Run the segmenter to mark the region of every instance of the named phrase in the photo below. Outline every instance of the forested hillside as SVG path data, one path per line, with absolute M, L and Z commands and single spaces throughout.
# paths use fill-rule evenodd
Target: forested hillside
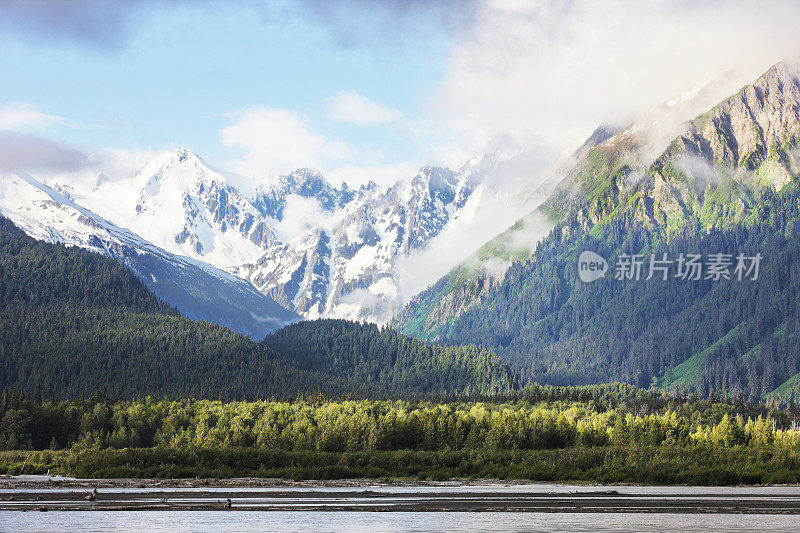
M 475 393 L 496 393 L 512 390 L 515 382 L 503 363 L 487 349 L 472 345 L 445 347 L 415 339 L 388 328 L 379 328 L 373 324 L 362 324 L 341 320 L 321 320 L 292 324 L 267 337 L 264 343 L 280 353 L 290 358 L 303 369 L 322 371 L 339 376 L 345 375 L 361 383 L 381 385 L 396 393 L 412 393 L 416 391 Z
M 338 322 L 336 327 L 359 333 L 327 343 L 331 323 L 324 322 L 304 324 L 271 340 L 284 354 L 263 343 L 256 343 L 219 325 L 189 320 L 155 298 L 133 274 L 115 261 L 83 250 L 33 240 L 6 219 L 0 217 L 0 389 L 45 390 L 60 396 L 81 397 L 102 388 L 129 398 L 150 395 L 173 397 L 278 398 L 317 393 L 332 395 L 456 394 L 465 392 L 486 393 L 507 390 L 511 385 L 506 367 L 487 352 L 473 348 L 445 349 L 370 328 Z M 375 348 L 353 349 L 360 359 L 341 360 L 341 354 L 348 351 L 346 342 L 359 342 L 366 346 L 386 346 L 387 338 L 394 344 L 391 358 L 378 358 Z M 317 341 L 322 342 L 310 356 L 305 352 Z M 298 347 L 292 344 L 292 332 L 298 333 Z
M 800 288 L 800 196 L 795 187 L 764 200 L 753 226 L 738 225 L 726 231 L 707 233 L 688 230 L 664 245 L 653 241 L 647 232 L 626 231 L 624 220 L 611 226 L 598 237 L 586 235 L 580 240 L 558 238 L 572 228 L 562 228 L 545 242 L 533 261 L 513 265 L 500 286 L 451 325 L 448 339 L 452 342 L 479 342 L 497 349 L 525 379 L 552 384 L 581 384 L 626 380 L 647 387 L 654 380 L 662 386 L 683 385 L 702 393 L 725 392 L 752 397 L 767 395 L 800 370 L 800 310 L 797 305 Z M 574 247 L 591 249 L 608 258 L 624 251 L 652 250 L 657 257 L 693 253 L 707 255 L 721 251 L 765 256 L 757 280 L 685 280 L 671 276 L 666 280 L 614 280 L 611 275 L 587 285 L 575 279 Z
M 0 219 L 0 388 L 46 389 L 62 396 L 82 396 L 103 388 L 131 397 L 149 394 L 169 396 L 204 395 L 281 397 L 316 390 L 342 394 L 348 389 L 343 380 L 301 371 L 279 354 L 223 327 L 208 323 L 191 321 L 155 298 L 134 275 L 114 260 L 76 248 L 36 241 L 27 236 L 7 219 Z
M 645 164 L 643 127 L 633 126 L 586 150 L 577 166 L 540 210 L 557 224 L 529 258 L 514 262 L 500 282 L 458 283 L 458 270 L 421 294 L 396 321 L 401 331 L 450 343 L 479 343 L 495 351 L 526 379 L 551 384 L 581 384 L 623 380 L 643 386 L 685 387 L 703 394 L 718 392 L 756 398 L 778 393 L 786 399 L 800 380 L 800 345 L 798 341 L 798 302 L 800 298 L 800 197 L 798 193 L 798 142 L 800 138 L 800 81 L 794 69 L 781 63 L 735 95 L 691 121 L 652 163 Z M 644 276 L 650 256 L 676 258 L 682 254 L 699 254 L 706 260 L 714 253 L 729 253 L 734 264 L 737 254 L 764 256 L 757 280 L 718 279 L 680 280 L 674 262 L 664 282 L 660 275 L 651 280 L 614 280 L 615 259 L 627 253 L 645 258 Z M 577 258 L 584 249 L 596 252 L 610 262 L 610 272 L 594 283 L 581 283 L 577 275 Z M 454 291 L 467 291 L 469 305 L 458 307 L 443 305 Z

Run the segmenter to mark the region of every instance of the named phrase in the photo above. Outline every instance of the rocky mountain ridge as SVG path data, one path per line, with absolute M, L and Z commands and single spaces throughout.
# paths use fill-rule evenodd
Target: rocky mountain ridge
M 67 200 L 89 213 L 87 220 L 99 218 L 138 237 L 140 249 L 145 242 L 172 256 L 200 262 L 249 282 L 270 299 L 274 299 L 292 316 L 296 313 L 304 317 L 331 317 L 386 322 L 400 303 L 402 270 L 397 262 L 421 250 L 455 220 L 468 225 L 482 196 L 472 194 L 486 183 L 495 162 L 492 157 L 477 158 L 457 171 L 426 165 L 410 180 L 385 188 L 371 182 L 357 188 L 332 186 L 319 172 L 308 168 L 256 182 L 215 169 L 191 151 L 181 147 L 154 158 L 130 179 L 112 179 L 102 174 L 89 188 L 76 190 L 69 183 L 49 182 Z M 95 235 L 90 227 L 72 228 L 73 221 L 58 205 L 45 203 L 26 216 L 28 230 L 36 226 L 53 239 L 106 253 L 106 245 L 93 247 L 87 239 Z M 17 213 L 19 205 L 0 201 L 0 208 Z M 23 183 L 12 177 L 3 177 L 8 188 Z M 115 240 L 105 235 L 101 240 L 107 244 Z
M 682 387 L 705 394 L 728 393 L 759 399 L 792 389 L 800 381 L 798 352 L 797 279 L 800 133 L 800 75 L 790 64 L 780 63 L 734 94 L 682 124 L 660 153 L 653 154 L 646 125 L 634 124 L 611 136 L 599 135 L 576 153 L 554 192 L 537 211 L 551 220 L 552 228 L 532 253 L 514 257 L 505 275 L 489 281 L 458 268 L 416 297 L 393 323 L 403 332 L 447 343 L 478 343 L 492 348 L 525 378 L 558 385 L 624 380 L 643 386 Z M 707 257 L 763 257 L 762 276 L 745 283 L 732 275 L 717 282 L 707 276 L 694 283 L 679 279 L 675 270 L 663 280 L 625 282 L 608 275 L 587 284 L 577 277 L 578 254 L 588 249 L 611 261 L 622 254 L 675 258 L 688 253 Z M 522 228 L 522 223 L 483 248 L 491 253 Z
M 498 284 L 510 262 L 530 259 L 538 241 L 559 223 L 566 238 L 574 231 L 568 222 L 573 221 L 586 233 L 609 224 L 624 214 L 667 238 L 695 217 L 706 232 L 746 218 L 765 189 L 780 190 L 798 173 L 798 78 L 796 69 L 786 63 L 779 63 L 729 98 L 700 111 L 688 122 L 675 119 L 687 111 L 695 111 L 706 101 L 699 96 L 712 85 L 710 81 L 622 128 L 601 125 L 536 193 L 542 200 L 538 207 L 505 232 L 485 244 L 470 261 L 456 267 L 449 275 L 418 295 L 398 314 L 393 323 L 405 332 L 431 339 L 446 338 L 449 325 L 467 310 L 478 304 L 487 290 Z
M 441 231 L 466 203 L 475 187 L 473 175 L 425 165 L 409 183 L 399 183 L 385 190 L 372 186 L 364 187 L 346 204 L 343 214 L 330 225 L 316 226 L 289 242 L 270 248 L 254 262 L 230 271 L 251 281 L 255 287 L 290 309 L 310 318 L 333 316 L 354 319 L 386 322 L 398 304 L 399 290 L 396 269 L 397 260 L 421 248 Z

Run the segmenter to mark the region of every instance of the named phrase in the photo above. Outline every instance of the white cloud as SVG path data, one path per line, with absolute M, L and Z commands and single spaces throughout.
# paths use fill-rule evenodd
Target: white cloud
M 75 146 L 56 140 L 49 139 L 30 134 L 4 131 L 0 131 L 0 172 L 19 173 L 45 173 L 74 171 L 83 167 L 86 162 L 86 154 Z
M 50 185 L 57 184 L 66 185 L 76 193 L 83 195 L 89 194 L 102 182 L 109 181 L 121 183 L 135 175 L 145 164 L 156 156 L 159 152 L 143 149 L 128 149 L 104 148 L 91 153 L 79 151 L 80 157 L 71 165 L 63 163 L 46 167 L 40 165 L 30 169 L 31 173 Z M 44 153 L 39 149 L 39 158 Z
M 775 1 L 754 2 L 738 1 L 691 2 L 686 0 L 634 2 L 621 1 L 527 2 L 496 0 L 478 5 L 474 19 L 462 32 L 454 36 L 443 80 L 427 114 L 449 142 L 471 148 L 498 136 L 507 135 L 518 139 L 543 138 L 563 151 L 576 148 L 599 122 L 630 119 L 715 75 L 734 69 L 734 74 L 726 84 L 720 84 L 715 96 L 719 101 L 753 80 L 771 65 L 800 51 L 800 3 Z
M 287 198 L 282 220 L 275 225 L 275 229 L 281 242 L 287 242 L 299 236 L 317 225 L 330 226 L 341 213 L 335 214 L 325 210 L 316 198 L 309 198 L 292 195 Z
M 354 91 L 342 91 L 328 101 L 328 115 L 330 119 L 339 122 L 346 122 L 361 126 L 367 126 L 379 124 L 386 124 L 402 120 L 402 114 L 398 111 L 384 106 Z
M 46 182 L 68 185 L 75 191 L 88 194 L 98 183 L 99 177 L 102 173 L 105 180 L 120 180 L 130 178 L 158 153 L 151 150 L 104 148 L 94 152 L 90 152 L 81 146 L 28 133 L 0 131 L 0 172 L 5 173 L 31 174 Z
M 23 102 L 13 102 L 0 107 L 0 130 L 11 130 L 53 125 L 65 121 L 62 117 L 48 114 L 38 109 L 31 104 Z
M 477 194 L 461 214 L 462 219 L 455 220 L 450 223 L 421 249 L 413 251 L 410 255 L 399 258 L 395 268 L 395 273 L 399 280 L 401 304 L 405 304 L 415 295 L 433 283 L 456 265 L 465 261 L 483 245 L 515 222 L 521 215 L 518 205 L 503 195 Z
M 245 153 L 244 159 L 234 163 L 235 171 L 259 174 L 270 174 L 286 172 L 302 167 L 319 167 L 328 161 L 334 161 L 352 157 L 353 153 L 346 143 L 340 140 L 331 140 L 313 129 L 305 118 L 287 109 L 258 106 L 230 114 L 236 121 L 219 132 L 224 146 L 243 149 Z
M 102 172 L 108 177 L 112 179 L 126 179 L 131 177 L 141 170 L 143 166 L 157 156 L 160 152 L 150 149 L 142 149 L 134 148 L 130 149 L 104 148 L 88 155 L 87 166 L 86 171 L 95 174 Z
M 700 3 L 678 0 L 638 2 L 611 1 L 537 2 L 494 0 L 476 5 L 475 18 L 454 35 L 443 79 L 422 118 L 409 124 L 410 134 L 429 146 L 428 161 L 453 167 L 476 153 L 516 146 L 527 148 L 532 158 L 488 176 L 496 190 L 510 194 L 525 189 L 532 202 L 541 201 L 538 195 L 529 195 L 554 169 L 559 158 L 577 148 L 600 122 L 619 125 L 638 118 L 647 119 L 654 107 L 678 97 L 695 97 L 692 103 L 659 110 L 658 134 L 675 136 L 677 124 L 707 109 L 752 81 L 778 60 L 795 58 L 800 50 L 800 34 L 795 30 L 800 19 L 800 3 L 769 1 L 753 3 L 739 1 Z M 422 249 L 398 262 L 403 302 L 523 215 L 521 206 L 502 197 L 486 199 L 474 218 L 449 227 Z M 531 218 L 527 229 L 508 245 L 530 247 L 550 229 L 546 222 Z
M 528 150 L 500 150 L 478 161 L 474 161 L 471 171 L 486 176 L 487 180 L 474 191 L 464 206 L 456 212 L 446 227 L 423 247 L 400 259 L 396 266 L 396 273 L 400 281 L 400 300 L 404 303 L 448 272 L 455 265 L 465 262 L 482 246 L 522 218 L 526 218 L 525 231 L 516 231 L 513 240 L 505 241 L 509 248 L 534 249 L 539 240 L 547 234 L 551 225 L 544 217 L 528 214 L 542 202 L 542 197 L 517 196 L 521 187 L 526 184 L 534 188 L 550 176 L 552 170 L 548 162 L 556 157 L 543 147 L 535 146 Z M 491 266 L 487 262 L 481 266 L 485 268 Z M 497 267 L 506 261 L 498 261 Z

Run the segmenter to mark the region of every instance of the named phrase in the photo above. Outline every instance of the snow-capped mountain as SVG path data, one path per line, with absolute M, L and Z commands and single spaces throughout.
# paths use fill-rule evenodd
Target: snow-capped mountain
M 151 161 L 130 180 L 102 181 L 89 193 L 82 200 L 87 207 L 121 226 L 128 228 L 152 243 L 170 252 L 194 258 L 220 268 L 240 264 L 260 254 L 278 242 L 272 230 L 275 220 L 266 218 L 232 182 L 231 178 L 209 167 L 200 157 L 185 149 L 177 149 L 157 157 Z
M 317 189 L 329 206 L 340 205 L 339 215 L 326 224 L 320 224 L 282 245 L 271 248 L 255 261 L 230 271 L 249 280 L 254 286 L 289 309 L 309 318 L 329 316 L 382 322 L 388 320 L 399 302 L 400 291 L 397 268 L 397 260 L 419 249 L 440 233 L 465 205 L 476 187 L 480 174 L 469 167 L 457 172 L 438 167 L 424 166 L 410 182 L 383 189 L 372 184 L 364 187 L 350 197 L 343 195 L 348 189 L 334 189 L 315 174 Z
M 474 158 L 457 171 L 426 165 L 409 181 L 385 188 L 370 182 L 358 188 L 331 185 L 318 171 L 305 169 L 255 182 L 216 170 L 187 149 L 176 149 L 154 158 L 130 179 L 113 179 L 101 174 L 90 186 L 72 188 L 70 184 L 19 178 L 3 178 L 6 198 L 0 200 L 4 212 L 32 236 L 76 245 L 119 258 L 147 281 L 151 278 L 139 258 L 156 256 L 171 264 L 190 264 L 229 284 L 233 280 L 261 293 L 266 302 L 255 303 L 254 316 L 277 316 L 290 321 L 296 313 L 304 317 L 335 317 L 386 322 L 405 295 L 403 280 L 421 280 L 419 273 L 407 276 L 401 261 L 433 250 L 428 245 L 438 237 L 458 241 L 470 228 L 487 199 L 505 205 L 507 198 L 498 200 L 497 179 L 487 179 L 498 166 L 497 153 Z M 448 253 L 435 259 L 447 269 L 460 259 Z M 38 198 L 8 200 L 32 187 L 37 190 Z M 286 312 L 273 314 L 263 307 L 275 300 Z M 204 315 L 209 320 L 225 323 L 227 318 Z M 458 242 L 460 248 L 469 253 L 469 244 Z M 186 285 L 186 293 L 201 292 Z M 154 273 L 151 283 L 164 276 Z M 215 293 L 204 295 L 213 301 Z
M 215 322 L 258 339 L 286 324 L 300 318 L 257 291 L 247 282 L 201 261 L 171 253 L 154 245 L 138 235 L 111 222 L 79 204 L 63 188 L 59 191 L 31 177 L 3 176 L 0 180 L 0 212 L 28 234 L 37 239 L 77 246 L 115 258 L 136 273 L 156 296 L 173 305 L 190 318 Z
M 292 197 L 311 199 L 317 201 L 321 209 L 328 212 L 334 212 L 345 206 L 354 199 L 358 191 L 350 189 L 345 182 L 337 189 L 327 182 L 320 172 L 312 169 L 299 169 L 289 174 L 278 176 L 258 186 L 253 202 L 254 207 L 263 215 L 278 221 L 283 220 L 287 204 Z

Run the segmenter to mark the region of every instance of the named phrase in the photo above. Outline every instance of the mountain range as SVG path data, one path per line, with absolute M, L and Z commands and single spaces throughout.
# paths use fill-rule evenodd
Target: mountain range
M 116 259 L 135 273 L 156 296 L 174 306 L 189 318 L 217 323 L 257 338 L 288 323 L 299 320 L 298 316 L 283 308 L 254 289 L 249 283 L 204 262 L 164 250 L 127 229 L 114 224 L 79 204 L 65 191 L 60 192 L 31 177 L 14 176 L 0 179 L 1 212 L 32 237 L 50 242 L 58 242 L 80 247 Z
M 187 149 L 176 149 L 154 158 L 129 180 L 101 177 L 88 189 L 25 175 L 0 178 L 0 212 L 33 237 L 99 252 L 124 264 L 158 297 L 189 317 L 218 323 L 257 339 L 302 319 L 343 319 L 387 324 L 412 337 L 448 345 L 480 345 L 495 352 L 522 381 L 567 385 L 620 381 L 699 392 L 737 394 L 751 398 L 790 393 L 800 385 L 800 270 L 800 79 L 795 68 L 782 62 L 722 102 L 712 100 L 722 82 L 714 78 L 622 125 L 602 125 L 545 180 L 531 152 L 491 152 L 472 159 L 457 170 L 425 165 L 410 180 L 383 187 L 373 182 L 357 187 L 331 185 L 319 172 L 307 169 L 259 180 L 218 171 Z M 709 257 L 720 254 L 764 257 L 761 276 L 746 283 L 733 278 L 682 280 L 673 260 L 662 279 L 634 282 L 615 275 L 614 257 Z M 327 331 L 350 323 L 319 321 L 320 326 L 294 326 L 268 337 L 300 362 L 315 348 L 292 342 L 287 332 L 320 340 L 316 328 Z M 589 284 L 578 279 L 578 258 L 585 250 L 609 260 L 608 274 Z M 339 358 L 352 349 L 366 365 L 364 352 L 338 344 Z M 396 342 L 381 330 L 389 347 Z M 360 379 L 376 379 L 366 370 Z
M 255 182 L 211 168 L 203 159 L 186 149 L 176 149 L 152 159 L 133 178 L 113 180 L 101 174 L 91 188 L 76 189 L 69 184 L 23 176 L 3 176 L 0 180 L 0 211 L 34 237 L 81 247 L 119 259 L 137 273 L 155 294 L 191 317 L 216 322 L 259 339 L 282 325 L 304 318 L 341 318 L 386 323 L 401 303 L 403 259 L 422 252 L 430 241 L 452 226 L 474 224 L 484 204 L 501 201 L 503 195 L 488 177 L 505 160 L 493 154 L 473 159 L 457 171 L 425 165 L 411 180 L 383 188 L 371 182 L 358 188 L 332 186 L 318 171 L 305 169 Z
M 794 67 L 780 62 L 734 95 L 700 113 L 687 122 L 665 125 L 648 117 L 622 128 L 600 127 L 555 176 L 556 188 L 537 209 L 485 246 L 471 260 L 459 266 L 413 299 L 392 323 L 404 333 L 448 343 L 478 342 L 493 349 L 526 379 L 557 384 L 591 383 L 622 380 L 642 385 L 679 386 L 707 394 L 716 392 L 761 397 L 791 389 L 798 380 L 796 256 L 800 148 L 800 80 Z M 692 283 L 675 278 L 676 264 L 666 280 L 631 282 L 608 274 L 592 284 L 582 283 L 577 276 L 578 255 L 588 249 L 609 260 L 619 256 L 672 257 L 695 253 L 705 258 L 714 253 L 765 257 L 761 278 L 750 283 L 724 278 L 718 284 L 704 277 Z M 550 225 L 536 246 L 524 249 L 514 245 L 517 235 L 544 224 Z M 499 261 L 505 261 L 506 269 L 489 269 Z

